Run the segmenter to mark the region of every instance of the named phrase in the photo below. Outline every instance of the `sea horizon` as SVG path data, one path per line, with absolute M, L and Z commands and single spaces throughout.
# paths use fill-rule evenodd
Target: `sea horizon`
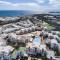
M 0 10 L 0 16 L 20 16 L 29 15 L 33 14 L 33 12 L 26 10 Z
M 35 13 L 28 10 L 0 10 L 0 16 L 23 16 L 30 15 L 39 14 L 37 13 Z M 60 13 L 49 13 L 47 14 L 56 15 L 60 15 Z M 44 14 L 46 13 L 38 13 L 40 14 Z

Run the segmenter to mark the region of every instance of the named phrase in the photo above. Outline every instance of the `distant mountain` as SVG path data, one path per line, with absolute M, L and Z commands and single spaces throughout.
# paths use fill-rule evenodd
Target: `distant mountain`
M 48 12 L 51 13 L 60 13 L 60 12 Z
M 49 12 L 49 14 L 55 15 L 59 15 L 60 17 L 60 11 L 51 11 L 53 12 Z

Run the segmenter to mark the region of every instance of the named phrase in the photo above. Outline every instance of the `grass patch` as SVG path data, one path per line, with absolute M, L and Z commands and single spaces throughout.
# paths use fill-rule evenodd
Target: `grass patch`
M 56 52 L 55 56 L 60 56 L 60 52 Z
M 48 30 L 50 30 L 54 29 L 53 25 L 51 25 L 45 22 L 43 22 L 43 26 L 46 27 L 47 27 Z
M 16 49 L 15 49 L 13 53 L 12 54 L 12 58 L 15 59 L 16 59 L 16 55 L 17 51 L 20 51 L 25 52 L 26 48 L 27 47 L 20 47 Z

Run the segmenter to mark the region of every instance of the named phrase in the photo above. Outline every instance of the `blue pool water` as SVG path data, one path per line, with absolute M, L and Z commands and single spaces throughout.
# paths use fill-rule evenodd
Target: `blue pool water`
M 33 44 L 38 45 L 40 45 L 41 41 L 41 38 L 39 36 L 35 36 L 34 41 L 33 39 Z

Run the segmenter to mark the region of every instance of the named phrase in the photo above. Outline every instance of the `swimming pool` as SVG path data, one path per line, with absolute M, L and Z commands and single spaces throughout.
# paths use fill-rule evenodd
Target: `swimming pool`
M 35 36 L 34 41 L 33 39 L 33 44 L 36 45 L 40 45 L 41 43 L 41 38 L 39 36 Z

